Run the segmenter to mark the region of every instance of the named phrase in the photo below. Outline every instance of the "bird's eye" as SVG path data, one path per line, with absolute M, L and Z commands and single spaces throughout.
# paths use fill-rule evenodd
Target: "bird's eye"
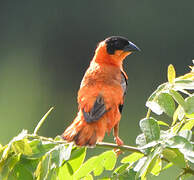
M 110 46 L 113 47 L 114 45 L 113 41 L 111 44 L 110 42 Z
M 116 48 L 119 44 L 118 41 L 115 41 L 114 44 Z

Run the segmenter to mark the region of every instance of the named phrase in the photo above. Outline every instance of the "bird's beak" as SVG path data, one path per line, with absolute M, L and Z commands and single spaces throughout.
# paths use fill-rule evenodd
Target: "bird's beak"
M 134 44 L 132 42 L 128 41 L 130 43 L 128 45 L 124 47 L 123 51 L 128 52 L 141 51 L 140 48 L 139 48 Z

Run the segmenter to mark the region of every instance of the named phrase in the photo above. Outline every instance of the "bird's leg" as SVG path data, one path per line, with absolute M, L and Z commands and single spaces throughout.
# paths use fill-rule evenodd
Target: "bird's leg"
M 118 135 L 119 133 L 119 122 L 114 126 L 114 129 L 113 133 L 114 139 L 116 143 L 116 144 L 120 146 L 124 144 L 122 140 L 120 139 Z

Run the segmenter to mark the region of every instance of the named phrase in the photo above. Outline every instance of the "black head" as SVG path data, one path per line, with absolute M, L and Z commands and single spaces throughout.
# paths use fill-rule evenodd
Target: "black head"
M 105 38 L 105 42 L 107 46 L 107 51 L 108 53 L 113 55 L 114 54 L 116 50 L 122 50 L 128 52 L 126 51 L 130 52 L 135 51 L 140 51 L 140 49 L 134 44 L 129 41 L 127 41 L 129 40 L 125 38 L 120 36 L 114 36 L 110 37 L 106 39 Z

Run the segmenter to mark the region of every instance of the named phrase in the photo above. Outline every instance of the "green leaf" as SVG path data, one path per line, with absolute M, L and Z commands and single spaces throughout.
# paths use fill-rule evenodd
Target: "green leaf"
M 26 155 L 30 155 L 32 154 L 32 150 L 29 144 L 27 139 L 26 138 L 18 141 L 15 141 L 13 142 L 11 147 L 16 154 L 20 154 L 19 153 Z
M 9 178 L 10 180 L 12 179 L 16 180 L 14 179 L 23 180 L 34 180 L 34 176 L 33 175 L 38 163 L 38 160 L 34 160 L 22 159 L 21 157 L 21 159 L 15 166 L 9 176 Z
M 162 171 L 164 171 L 173 166 L 173 163 L 171 162 L 167 164 L 162 168 L 161 172 Z
M 73 179 L 75 172 L 79 169 L 85 158 L 86 154 L 86 148 L 76 148 L 72 150 L 71 157 L 59 170 L 59 179 L 63 179 L 64 176 L 69 180 Z
M 179 118 L 180 122 L 184 117 L 185 115 L 184 108 L 183 110 L 182 106 L 178 105 L 178 106 L 173 115 L 173 119 L 172 126 L 173 126 Z
M 171 63 L 168 67 L 168 74 L 167 72 L 168 81 L 170 84 L 174 84 L 174 83 L 176 76 L 176 72 L 174 67 Z
M 6 145 L 2 147 L 0 151 L 0 165 L 2 161 L 7 158 L 8 155 L 10 151 L 10 145 Z M 1 171 L 1 167 L 0 169 Z
M 160 105 L 163 110 L 168 116 L 173 117 L 173 116 L 175 109 L 175 103 L 172 97 L 172 96 L 167 93 L 160 93 L 157 99 L 158 104 Z
M 112 180 L 108 177 L 102 177 L 104 178 L 100 178 L 99 180 Z
M 157 160 L 159 159 L 159 155 L 157 156 L 155 156 L 149 165 L 147 169 L 147 171 L 145 177 L 146 179 L 146 176 L 149 172 L 150 174 L 155 165 Z
M 14 167 L 20 159 L 21 154 L 18 155 L 14 154 L 11 155 L 10 153 L 5 161 L 4 159 L 3 165 L 2 163 L 1 167 L 2 165 L 1 171 L 2 172 L 0 172 L 3 178 L 3 180 L 8 178 L 9 174 L 10 174 Z
M 104 168 L 102 164 L 100 164 L 98 168 L 96 168 L 93 170 L 94 176 L 98 176 L 101 175 L 104 170 Z
M 156 160 L 154 165 L 151 171 L 152 174 L 156 176 L 158 176 L 159 175 L 162 168 L 162 162 L 161 158 L 158 157 Z
M 74 176 L 75 179 L 79 179 L 86 176 L 90 173 L 100 165 L 100 161 L 102 161 L 96 156 L 94 157 L 93 157 L 88 160 L 83 164 L 82 165 L 78 171 L 77 170 Z
M 52 164 L 54 163 L 56 167 L 58 167 L 62 166 L 63 162 L 67 160 L 69 160 L 70 156 L 71 156 L 72 144 L 67 145 L 69 146 L 62 144 L 60 144 L 54 148 L 51 153 L 52 155 L 52 160 L 51 158 Z
M 151 170 L 154 163 L 153 163 L 155 160 L 160 154 L 162 150 L 160 146 L 157 147 L 151 152 L 150 153 L 147 157 L 147 158 L 143 160 L 139 165 L 138 163 L 134 169 L 135 171 L 137 170 L 136 178 L 141 177 L 141 178 L 145 178 L 146 176 Z M 138 160 L 141 161 L 141 160 L 142 159 Z
M 63 162 L 69 159 L 71 155 L 72 145 L 73 145 L 71 142 L 68 146 L 63 144 L 59 144 L 57 145 L 45 154 L 49 154 L 48 153 L 50 154 L 52 158 L 51 159 L 51 164 L 53 167 L 57 167 L 57 168 L 61 166 L 62 166 Z
M 165 140 L 169 138 L 169 131 L 167 129 L 166 131 L 162 130 L 160 132 L 160 138 L 161 140 Z
M 192 131 L 190 130 L 182 130 L 179 132 L 179 136 L 183 137 L 189 141 L 191 140 L 192 136 Z
M 169 127 L 170 126 L 166 123 L 162 121 L 157 121 L 158 125 L 161 125 Z
M 179 177 L 179 180 L 183 180 L 187 179 L 188 180 L 188 178 L 192 177 L 193 175 L 188 173 L 187 174 L 183 174 L 181 177 L 180 179 Z
M 11 142 L 18 141 L 24 139 L 27 135 L 27 130 L 25 130 L 23 129 L 21 133 L 20 133 L 15 137 L 11 140 Z
M 136 176 L 136 172 L 132 169 L 128 169 L 130 170 L 126 170 L 121 173 L 117 174 L 114 174 L 112 178 L 110 179 L 113 180 L 135 180 Z M 137 180 L 140 180 L 140 178 L 137 178 Z
M 74 172 L 72 167 L 70 163 L 68 162 L 66 162 L 63 166 L 59 168 L 58 178 L 60 179 L 64 179 L 62 178 L 67 177 L 65 178 L 69 180 L 73 180 L 73 178 Z
M 131 164 L 135 162 L 144 156 L 144 154 L 135 152 L 133 153 L 128 156 L 124 157 L 121 161 L 121 163 L 130 163 Z
M 166 142 L 167 146 L 171 148 L 178 148 L 180 152 L 184 155 L 185 159 L 190 160 L 188 161 L 194 162 L 194 155 L 193 146 L 186 138 L 179 136 L 175 136 L 173 137 Z
M 189 151 L 193 149 L 193 147 L 191 143 L 186 139 L 184 137 L 180 136 L 176 135 L 178 136 L 175 136 L 169 139 L 166 143 L 168 147 L 173 148 L 177 148 L 181 150 L 182 150 L 184 149 Z
M 76 148 L 78 149 L 74 149 L 72 152 L 70 160 L 68 161 L 71 165 L 73 169 L 74 173 L 78 168 L 79 170 L 79 168 L 83 162 L 85 158 L 86 154 L 86 148 Z
M 11 140 L 8 145 L 7 145 L 2 148 L 1 149 L 0 153 L 1 157 L 0 162 L 0 172 L 1 170 L 2 164 L 3 164 L 6 159 L 7 159 L 9 155 L 12 151 L 12 143 L 16 141 L 19 141 L 25 138 L 27 134 L 27 130 L 22 130 L 22 132 Z M 18 154 L 20 153 L 19 151 Z
M 45 155 L 45 154 L 56 146 L 59 146 L 56 144 L 54 144 L 48 141 L 34 140 L 29 143 L 29 144 L 32 150 L 32 154 L 31 155 L 26 157 L 26 158 L 31 159 L 38 159 Z
M 52 168 L 49 172 L 48 177 L 47 175 L 47 180 L 59 180 L 58 176 L 59 170 L 59 168 Z
M 143 134 L 139 134 L 136 138 L 136 144 L 140 146 L 144 146 L 146 143 L 145 135 L 142 133 Z
M 63 140 L 61 136 L 59 135 L 57 135 L 54 139 L 55 141 L 59 141 Z
M 178 83 L 182 84 L 186 84 L 184 85 L 189 84 L 193 82 L 192 80 L 183 79 L 181 80 L 176 80 L 175 83 L 179 84 Z
M 84 180 L 93 180 L 93 176 L 90 174 L 89 174 L 83 178 L 81 179 Z
M 59 144 L 59 145 L 52 149 L 49 153 L 51 153 L 51 158 L 52 156 L 51 161 L 51 166 L 57 168 L 61 166 L 62 166 L 64 159 L 63 160 L 64 156 L 62 156 L 64 155 L 60 156 L 61 152 L 63 152 L 66 147 L 64 146 L 66 145 Z
M 116 155 L 114 151 L 110 150 L 111 151 L 107 151 L 103 153 L 99 156 L 98 155 L 98 159 L 99 159 L 101 163 L 100 162 L 100 166 L 96 167 L 94 170 L 94 175 L 97 176 L 98 176 L 103 172 L 104 168 L 107 170 L 112 170 L 114 168 L 116 161 Z
M 147 101 L 146 103 L 146 107 L 150 108 L 152 112 L 153 112 L 158 115 L 161 115 L 164 111 L 159 104 L 155 101 Z
M 109 151 L 104 152 L 101 156 L 103 156 L 100 158 L 103 158 L 104 162 L 104 166 L 106 170 L 112 170 L 114 167 L 116 163 L 117 158 L 115 152 L 111 150 Z
M 143 157 L 140 159 L 138 161 L 134 168 L 134 171 L 139 172 L 145 163 L 148 158 L 146 155 L 145 157 Z
M 165 84 L 162 84 L 159 86 L 158 87 L 156 90 L 157 91 L 154 91 L 150 97 L 149 97 L 147 101 L 153 101 L 157 95 L 161 93 L 165 88 L 167 84 L 168 83 L 163 83 Z
M 181 131 L 186 130 L 191 130 L 194 126 L 194 119 L 192 119 L 190 120 L 184 124 L 184 125 L 181 130 Z
M 35 177 L 36 175 L 37 180 L 45 180 L 47 177 L 49 173 L 51 162 L 51 154 L 49 153 L 47 154 L 44 156 L 43 156 L 38 165 L 35 172 Z
M 114 168 L 116 161 L 116 154 L 112 151 L 107 151 L 98 156 L 93 157 L 88 160 L 83 164 L 82 165 L 75 174 L 74 178 L 77 179 L 84 177 L 88 174 L 92 172 L 93 170 L 95 175 L 99 175 L 104 171 L 101 171 L 105 168 L 107 170 L 112 170 Z
M 176 102 L 183 107 L 184 110 L 187 111 L 187 107 L 188 108 L 186 103 L 184 99 L 181 95 L 181 94 L 173 90 L 170 90 L 170 93 Z
M 186 112 L 187 114 L 191 114 L 194 113 L 194 95 L 186 99 L 186 105 L 187 107 Z
M 73 144 L 71 142 L 66 149 L 66 147 L 62 145 L 63 146 L 59 146 L 61 147 L 60 152 L 60 166 L 62 164 L 63 160 L 69 160 L 69 159 L 71 155 L 72 148 Z
M 175 89 L 182 90 L 186 89 L 190 89 L 190 90 L 194 89 L 194 81 L 193 80 L 183 79 L 181 80 L 176 80 L 174 85 Z
M 193 152 L 190 156 L 188 153 L 185 157 L 186 159 L 192 163 L 194 163 L 194 157 Z
M 140 122 L 140 127 L 145 136 L 146 140 L 147 144 L 148 143 L 155 140 L 159 140 L 160 136 L 160 128 L 156 120 L 152 118 L 144 118 L 146 119 L 142 119 Z
M 175 165 L 181 168 L 185 168 L 186 167 L 186 163 L 184 157 L 184 155 L 177 149 L 173 149 L 167 148 L 165 149 L 164 149 L 162 153 L 164 157 L 165 158 L 171 162 Z
M 118 175 L 122 173 L 126 170 L 129 165 L 130 164 L 126 163 L 119 166 L 119 167 L 114 170 L 113 175 Z
M 170 129 L 173 134 L 177 134 L 180 129 L 182 126 L 182 122 L 177 122 L 175 125 L 170 128 Z
M 194 119 L 194 113 L 190 114 L 186 114 L 188 113 L 184 114 L 186 115 L 186 117 L 190 119 Z

